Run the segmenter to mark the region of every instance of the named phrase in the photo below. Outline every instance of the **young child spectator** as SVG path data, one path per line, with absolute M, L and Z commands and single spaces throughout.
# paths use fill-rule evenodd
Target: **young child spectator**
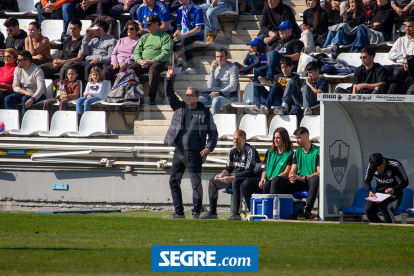
M 270 92 L 263 86 L 254 86 L 253 90 L 254 92 L 253 102 L 255 105 L 251 108 L 245 108 L 246 113 L 251 113 L 255 114 L 259 113 L 268 115 L 270 110 L 271 106 L 280 106 L 283 94 L 286 87 L 289 81 L 293 79 L 297 86 L 300 86 L 300 81 L 298 75 L 292 72 L 293 68 L 293 60 L 289 57 L 283 57 L 280 62 L 282 73 L 275 75 L 273 81 L 274 85 L 270 91 Z M 255 83 L 259 83 L 258 81 Z
M 75 67 L 69 67 L 67 71 L 67 79 L 61 80 L 57 84 L 60 89 L 60 94 L 55 97 L 56 98 L 49 99 L 44 102 L 43 110 L 47 110 L 49 111 L 54 103 L 59 102 L 59 110 L 65 110 L 67 105 L 71 100 L 75 100 L 79 98 L 80 90 L 80 85 L 76 79 L 78 75 Z
M 282 115 L 286 113 L 288 104 L 292 99 L 296 105 L 302 106 L 304 111 L 304 115 L 311 115 L 312 113 L 311 108 L 319 104 L 317 97 L 317 93 L 329 93 L 329 84 L 325 79 L 321 79 L 320 74 L 320 64 L 315 61 L 309 63 L 306 67 L 308 77 L 305 82 L 303 82 L 301 89 L 293 79 L 289 81 L 283 95 L 282 100 L 282 105 L 275 109 L 274 113 L 278 115 Z
M 238 67 L 240 70 L 240 74 L 251 74 L 253 73 L 253 69 L 258 68 L 267 64 L 267 59 L 264 48 L 263 47 L 263 41 L 257 38 L 253 38 L 251 42 L 247 43 L 247 45 L 250 45 L 250 51 L 246 56 L 244 61 L 243 62 L 244 66 L 236 62 L 235 63 Z
M 324 45 L 322 50 L 323 52 L 336 54 L 336 52 L 340 45 L 348 45 L 352 44 L 354 39 L 355 39 L 355 35 L 347 34 L 344 29 L 344 24 L 347 24 L 351 29 L 361 24 L 365 21 L 366 16 L 366 12 L 364 8 L 362 0 L 349 0 L 349 7 L 346 12 L 344 12 L 338 20 L 337 25 L 330 27 L 327 39 Z
M 88 81 L 89 81 L 83 94 L 83 97 L 79 98 L 76 102 L 76 111 L 78 115 L 78 120 L 80 120 L 82 113 L 82 105 L 84 105 L 84 112 L 89 111 L 92 103 L 102 100 L 103 94 L 105 90 L 105 85 L 102 71 L 99 67 L 95 66 L 90 71 Z
M 50 44 L 49 39 L 41 34 L 41 26 L 39 22 L 34 21 L 29 24 L 28 29 L 29 33 L 25 40 L 25 49 L 31 53 L 33 58 L 32 59 L 34 64 L 39 65 L 45 63 L 52 62 L 52 58 L 50 54 Z

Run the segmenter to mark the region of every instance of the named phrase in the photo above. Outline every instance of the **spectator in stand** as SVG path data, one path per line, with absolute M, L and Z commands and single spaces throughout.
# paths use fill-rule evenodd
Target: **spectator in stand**
M 3 49 L 7 48 L 11 48 L 17 51 L 18 53 L 24 50 L 25 45 L 24 41 L 27 36 L 27 33 L 19 28 L 19 23 L 17 19 L 13 17 L 10 17 L 5 21 L 3 25 L 5 26 L 8 34 L 8 36 L 5 41 L 5 44 L 3 48 L 0 48 L 0 66 L 4 66 L 3 55 L 4 50 Z
M 289 134 L 285 128 L 279 127 L 274 131 L 272 145 L 267 151 L 263 162 L 264 168 L 259 183 L 251 181 L 243 183 L 242 189 L 245 200 L 250 212 L 250 199 L 253 193 L 276 194 L 276 177 L 288 177 L 292 166 L 292 161 L 294 152 L 293 149 L 293 145 L 289 137 Z
M 201 91 L 199 101 L 206 105 L 212 105 L 211 111 L 213 115 L 220 113 L 221 107 L 224 104 L 236 101 L 239 84 L 239 73 L 236 65 L 228 61 L 228 50 L 224 47 L 218 47 L 216 50 L 216 60 L 212 62 L 212 67 L 207 85 L 208 89 Z
M 80 85 L 76 79 L 78 75 L 75 67 L 70 67 L 67 71 L 67 79 L 62 80 L 58 82 L 58 86 L 60 93 L 56 98 L 49 99 L 44 102 L 43 110 L 47 110 L 49 111 L 54 103 L 59 102 L 59 110 L 65 110 L 68 103 L 72 100 L 76 100 L 79 98 L 80 90 Z
M 366 47 L 361 50 L 361 55 L 362 65 L 356 69 L 354 74 L 352 86 L 348 89 L 338 88 L 335 89 L 335 93 L 341 93 L 364 94 L 387 94 L 387 77 L 386 72 L 383 66 L 379 64 L 374 62 L 375 54 L 375 50 L 371 47 Z
M 315 61 L 311 61 L 306 67 L 306 71 L 308 75 L 305 82 L 304 81 L 301 88 L 298 86 L 296 81 L 292 80 L 289 81 L 283 95 L 282 100 L 282 105 L 274 110 L 274 114 L 280 115 L 285 114 L 287 110 L 288 103 L 293 99 L 295 104 L 302 107 L 304 111 L 304 115 L 312 115 L 312 111 L 311 108 L 319 104 L 317 97 L 317 93 L 329 93 L 329 84 L 325 79 L 321 79 L 320 74 L 320 70 L 321 68 L 319 63 Z
M 139 30 L 138 24 L 134 21 L 130 21 L 126 24 L 126 28 L 122 31 L 127 33 L 127 37 L 121 38 L 117 43 L 112 53 L 111 58 L 111 64 L 105 67 L 103 71 L 104 79 L 107 80 L 111 80 L 117 73 L 125 71 L 130 65 L 134 63 L 134 50 L 139 40 L 137 34 Z
M 73 0 L 60 0 L 54 1 L 46 0 L 42 0 L 36 4 L 37 11 L 39 23 L 46 19 L 63 19 L 64 23 L 64 30 L 63 35 L 66 34 L 66 31 L 70 23 L 73 19 L 73 11 L 74 5 Z
M 186 72 L 190 74 L 194 74 L 196 73 L 194 64 L 193 60 L 192 45 L 195 41 L 202 41 L 204 37 L 204 25 L 203 12 L 201 8 L 195 4 L 190 0 L 179 0 L 182 5 L 178 10 L 176 20 L 177 29 L 173 36 L 175 42 L 181 42 L 181 46 L 184 52 L 184 54 L 187 64 L 187 68 Z
M 391 0 L 391 5 L 392 9 L 396 12 L 396 14 L 402 18 L 406 18 L 409 16 L 413 16 L 414 14 L 414 1 L 412 0 Z
M 287 21 L 283 21 L 280 26 L 277 27 L 278 34 L 278 38 L 273 45 L 272 49 L 268 55 L 269 64 L 260 68 L 256 69 L 254 73 L 254 81 L 259 81 L 263 84 L 272 84 L 273 77 L 277 74 L 282 73 L 280 66 L 280 60 L 284 57 L 289 57 L 293 60 L 295 67 L 297 67 L 301 52 L 304 46 L 303 42 L 293 37 L 293 27 L 291 23 Z
M 81 50 L 82 38 L 80 34 L 82 28 L 82 24 L 80 20 L 75 19 L 70 22 L 70 29 L 71 37 L 63 41 L 59 51 L 58 57 L 49 63 L 41 64 L 40 67 L 43 71 L 46 79 L 52 79 L 54 74 L 60 73 L 60 79 L 65 79 L 65 73 L 68 67 L 75 63 L 83 60 L 86 55 L 83 55 Z
M 101 0 L 97 5 L 97 13 L 99 14 L 108 15 L 116 19 L 124 13 L 130 13 L 132 20 L 136 20 L 137 18 L 137 11 L 143 1 L 141 0 Z
M 234 63 L 238 66 L 240 70 L 240 74 L 252 74 L 254 69 L 256 69 L 266 65 L 267 63 L 267 59 L 264 48 L 263 47 L 263 41 L 257 38 L 253 38 L 250 42 L 246 44 L 250 46 L 250 50 L 247 54 L 244 61 L 243 62 L 244 65 L 242 65 L 237 62 Z
M 86 19 L 86 16 L 90 14 L 94 14 L 97 13 L 97 5 L 101 0 L 78 0 L 78 3 L 75 5 L 74 10 L 74 15 L 75 13 L 77 19 Z
M 406 19 L 405 28 L 406 35 L 397 39 L 393 45 L 388 55 L 389 60 L 399 61 L 410 55 L 414 55 L 414 17 L 412 16 L 411 16 Z
M 227 164 L 225 169 L 209 180 L 208 194 L 210 205 L 210 211 L 204 214 L 200 219 L 217 219 L 217 208 L 218 194 L 219 190 L 232 187 L 233 191 L 233 200 L 234 206 L 231 215 L 227 220 L 241 220 L 240 212 L 241 200 L 240 186 L 252 186 L 260 181 L 261 170 L 260 165 L 260 157 L 256 149 L 246 142 L 246 133 L 242 130 L 237 130 L 233 136 L 233 146 L 230 150 L 228 156 Z M 236 174 L 231 175 L 232 171 Z
M 85 37 L 82 41 L 81 50 L 83 55 L 86 55 L 85 61 L 78 62 L 71 65 L 71 67 L 76 67 L 79 77 L 78 79 L 83 80 L 85 84 L 88 80 L 89 73 L 93 66 L 103 67 L 106 63 L 110 61 L 111 55 L 116 44 L 116 40 L 111 34 L 107 34 L 109 27 L 107 23 L 103 21 L 99 21 L 94 23 L 93 27 L 88 27 L 85 33 Z
M 305 219 L 312 219 L 316 218 L 316 215 L 312 214 L 312 209 L 318 195 L 319 185 L 320 166 L 319 165 L 319 146 L 313 145 L 309 138 L 309 132 L 307 128 L 303 127 L 299 127 L 293 134 L 299 147 L 293 155 L 292 160 L 292 166 L 288 177 L 280 176 L 275 176 L 271 184 L 271 190 L 276 194 L 290 194 L 296 191 L 308 191 L 308 195 L 305 212 Z
M 4 34 L 0 31 L 0 49 L 4 49 L 5 47 L 5 38 Z
M 149 20 L 150 15 L 157 15 L 160 20 L 159 27 L 163 32 L 168 32 L 170 25 L 170 12 L 167 6 L 163 1 L 157 0 L 144 0 L 142 6 L 141 4 L 137 12 L 137 16 L 139 27 L 140 27 L 139 34 L 141 36 L 145 34 L 150 33 L 150 31 L 145 23 L 145 22 Z
M 402 68 L 400 67 L 394 71 L 393 77 L 392 77 L 390 86 L 388 90 L 388 94 L 406 94 L 413 95 L 414 93 L 414 79 L 411 74 L 410 75 L 407 59 L 406 57 L 403 61 L 403 66 Z
M 5 62 L 5 66 L 4 67 L 0 67 L 0 108 L 3 109 L 4 107 L 4 101 L 5 97 L 15 93 L 12 86 L 13 84 L 14 72 L 16 68 L 16 62 L 18 55 L 17 51 L 11 48 L 8 48 L 3 51 L 3 58 Z
M 28 28 L 29 34 L 27 38 L 26 36 L 25 43 L 25 49 L 31 53 L 33 62 L 37 65 L 43 64 L 45 63 L 52 62 L 52 58 L 50 54 L 50 44 L 49 39 L 41 34 L 41 26 L 39 22 L 34 21 L 29 24 Z
M 83 113 L 84 112 L 90 111 L 91 104 L 98 101 L 102 100 L 104 95 L 105 89 L 105 85 L 103 75 L 101 69 L 96 66 L 91 68 L 89 76 L 87 85 L 82 97 L 76 100 L 76 110 L 78 117 L 78 121 L 80 121 L 82 113 L 82 104 L 84 107 Z
M 359 52 L 362 48 L 366 47 L 371 44 L 377 45 L 385 41 L 389 41 L 391 38 L 392 29 L 394 24 L 395 12 L 391 7 L 389 0 L 376 0 L 376 3 L 374 9 L 368 16 L 364 24 L 358 25 L 356 32 L 357 36 L 354 42 L 350 52 Z
M 236 0 L 213 0 L 211 4 L 205 3 L 207 4 L 200 5 L 200 7 L 203 11 L 204 17 L 204 22 L 205 22 L 208 35 L 207 34 L 206 42 L 210 43 L 214 42 L 214 41 L 218 34 L 219 30 L 218 19 L 217 17 L 225 12 L 230 11 L 236 11 Z
M 152 13 L 144 23 L 148 27 L 149 33 L 143 35 L 134 50 L 134 57 L 135 63 L 129 66 L 128 69 L 134 70 L 137 76 L 147 73 L 149 74 L 149 105 L 155 105 L 155 100 L 159 86 L 160 76 L 161 72 L 165 69 L 167 61 L 171 58 L 173 44 L 169 35 L 160 28 L 161 24 L 162 24 L 159 16 Z
M 259 39 L 263 40 L 265 44 L 271 46 L 271 48 L 274 48 L 273 43 L 274 45 L 279 38 L 279 34 L 277 29 L 282 23 L 286 21 L 290 22 L 292 31 L 292 37 L 299 39 L 301 32 L 296 22 L 295 16 L 292 9 L 287 5 L 282 3 L 282 0 L 268 0 L 268 5 L 263 9 L 262 18 L 260 25 L 260 31 L 258 37 Z
M 271 108 L 271 106 L 280 106 L 285 89 L 287 85 L 291 80 L 296 83 L 297 86 L 300 87 L 300 80 L 298 75 L 292 72 L 293 68 L 293 60 L 289 57 L 283 57 L 280 62 L 282 73 L 275 75 L 273 81 L 274 85 L 270 91 L 270 92 L 263 86 L 254 86 L 253 91 L 254 95 L 253 100 L 254 107 L 245 107 L 244 109 L 246 113 L 260 114 L 264 114 L 269 115 L 269 111 Z
M 349 7 L 345 13 L 337 20 L 337 25 L 329 27 L 329 31 L 327 39 L 323 47 L 322 51 L 326 53 L 331 53 L 335 54 L 340 45 L 348 45 L 352 44 L 355 37 L 354 35 L 348 34 L 345 31 L 344 24 L 347 24 L 351 29 L 361 24 L 365 21 L 366 16 L 366 12 L 364 8 L 362 0 L 349 0 Z
M 328 15 L 328 24 L 331 25 L 335 25 L 338 20 L 345 10 L 345 9 L 347 5 L 347 1 L 337 0 L 326 0 L 322 2 L 321 3 L 321 8 L 325 9 Z
M 301 40 L 304 44 L 305 48 L 305 52 L 309 54 L 315 52 L 315 46 L 321 47 L 325 42 L 328 29 L 328 15 L 326 11 L 320 7 L 320 0 L 306 0 L 308 8 L 304 11 L 303 16 L 303 23 L 301 26 L 302 33 L 301 36 Z
M 22 103 L 22 117 L 27 110 L 31 108 L 31 106 L 41 100 L 46 100 L 46 90 L 43 71 L 36 64 L 32 63 L 32 54 L 28 51 L 23 51 L 18 55 L 17 64 L 18 67 L 14 70 L 13 87 L 14 93 L 8 96 L 4 100 L 6 109 L 15 109 L 15 104 Z

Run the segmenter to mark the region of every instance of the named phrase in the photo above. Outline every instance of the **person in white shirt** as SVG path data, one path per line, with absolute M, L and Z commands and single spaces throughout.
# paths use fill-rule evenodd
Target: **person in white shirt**
M 102 100 L 105 89 L 103 74 L 99 67 L 96 66 L 91 69 L 89 76 L 88 83 L 82 97 L 76 101 L 76 110 L 78 117 L 79 121 L 82 114 L 82 105 L 84 105 L 84 112 L 89 111 L 91 104 L 97 101 Z
M 406 35 L 397 39 L 394 43 L 388 55 L 388 58 L 395 61 L 402 62 L 405 57 L 410 55 L 414 55 L 414 16 L 411 16 L 407 18 L 405 26 L 406 31 Z

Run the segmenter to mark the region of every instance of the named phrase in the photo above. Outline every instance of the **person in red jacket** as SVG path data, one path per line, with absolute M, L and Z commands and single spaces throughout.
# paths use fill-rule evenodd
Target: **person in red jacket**
M 39 23 L 46 19 L 63 19 L 64 23 L 64 31 L 62 36 L 65 34 L 70 23 L 73 19 L 73 0 L 41 0 L 36 6 L 37 10 Z
M 14 73 L 16 66 L 16 60 L 18 56 L 18 55 L 17 51 L 11 48 L 4 49 L 3 56 L 5 64 L 5 66 L 4 67 L 0 67 L 0 108 L 3 109 L 4 107 L 4 98 L 14 93 L 12 86 L 13 83 Z

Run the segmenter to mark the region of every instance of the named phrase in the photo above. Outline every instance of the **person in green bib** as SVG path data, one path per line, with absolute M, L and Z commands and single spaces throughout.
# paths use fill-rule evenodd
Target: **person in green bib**
M 253 181 L 244 182 L 242 187 L 243 193 L 247 206 L 250 211 L 250 199 L 253 193 L 258 193 L 271 194 L 275 194 L 275 186 L 274 181 L 277 176 L 281 176 L 288 177 L 292 165 L 293 147 L 291 140 L 290 140 L 288 131 L 285 128 L 281 127 L 276 129 L 273 135 L 274 139 L 271 148 L 268 149 L 265 155 L 264 163 L 264 169 L 259 182 Z
M 311 212 L 317 197 L 319 188 L 319 176 L 320 172 L 319 161 L 319 146 L 313 145 L 309 139 L 309 132 L 307 128 L 303 127 L 300 127 L 294 131 L 294 136 L 299 147 L 293 155 L 292 160 L 292 166 L 288 177 L 280 176 L 276 176 L 274 180 L 274 189 L 271 193 L 278 194 L 290 194 L 296 191 L 308 191 L 307 205 L 305 211 L 305 219 L 313 219 L 317 216 Z

